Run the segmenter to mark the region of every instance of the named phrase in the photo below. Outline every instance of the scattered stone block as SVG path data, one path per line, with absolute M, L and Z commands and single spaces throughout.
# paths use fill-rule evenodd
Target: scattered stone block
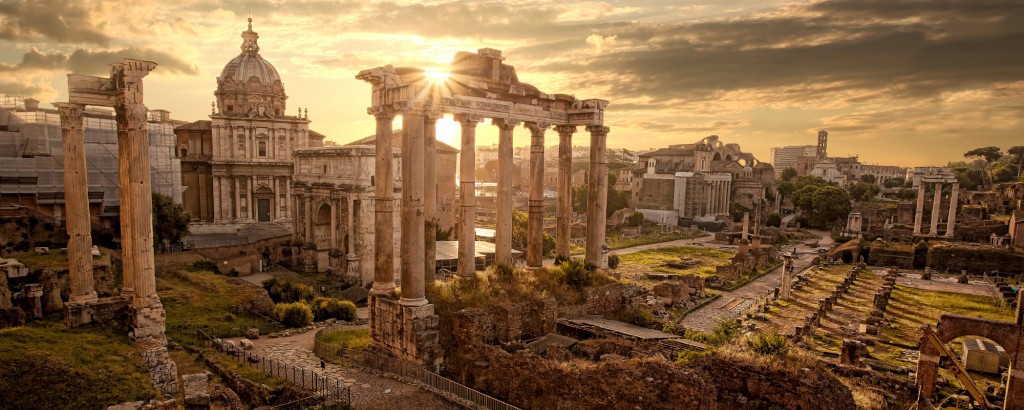
M 184 388 L 184 402 L 186 410 L 201 410 L 210 409 L 211 397 L 209 391 L 209 386 L 208 382 L 210 374 L 208 372 L 185 375 L 182 377 Z
M 249 339 L 258 339 L 260 335 L 259 329 L 257 328 L 249 328 L 246 333 L 246 338 Z
M 250 340 L 246 339 L 240 339 L 240 344 L 243 350 L 252 350 L 254 347 L 253 343 Z

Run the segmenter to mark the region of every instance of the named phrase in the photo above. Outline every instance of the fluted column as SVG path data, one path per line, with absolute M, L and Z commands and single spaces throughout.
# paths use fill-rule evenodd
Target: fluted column
M 436 249 L 437 203 L 436 154 L 436 127 L 437 117 L 436 113 L 429 113 L 424 119 L 424 142 L 423 149 L 424 159 L 423 178 L 424 194 L 423 198 L 424 226 L 424 277 L 426 282 L 433 282 L 436 271 Z
M 312 200 L 310 191 L 303 194 L 305 220 L 304 237 L 304 241 L 306 244 L 313 242 L 313 221 L 314 215 L 312 207 Z
M 528 226 L 527 239 L 527 252 L 526 259 L 528 267 L 541 267 L 543 263 L 543 250 L 544 184 L 544 135 L 548 124 L 526 123 L 527 128 L 531 131 L 530 162 L 530 178 Z
M 375 196 L 374 200 L 375 254 L 375 265 L 374 282 L 371 292 L 375 294 L 388 294 L 395 288 L 394 281 L 394 221 L 393 217 L 394 195 L 394 189 L 392 133 L 392 123 L 395 114 L 393 110 L 379 107 L 369 110 L 375 117 L 376 121 L 375 156 Z
M 571 139 L 576 130 L 576 126 L 566 125 L 559 125 L 557 129 L 559 136 L 559 157 L 557 183 L 556 236 L 556 256 L 562 259 L 569 259 L 570 252 L 572 207 L 572 144 Z
M 933 198 L 933 207 L 931 217 L 930 231 L 929 234 L 933 236 L 938 236 L 938 227 L 940 216 L 940 211 L 942 192 L 942 183 L 935 183 L 934 186 L 935 192 Z
M 512 149 L 514 128 L 518 125 L 520 121 L 496 119 L 492 122 L 499 127 L 498 172 L 498 187 L 496 211 L 495 263 L 512 267 L 512 164 L 513 154 Z
M 85 106 L 81 104 L 65 103 L 54 104 L 60 111 L 63 145 L 65 195 L 64 206 L 68 238 L 67 251 L 71 293 L 69 299 L 69 303 L 82 303 L 97 300 L 94 283 L 91 250 L 92 246 L 90 217 L 88 198 L 88 185 L 84 143 L 83 113 Z
M 952 186 L 950 201 L 950 206 L 948 211 L 947 226 L 945 236 L 950 238 L 954 237 L 956 214 L 958 203 L 958 196 L 959 184 L 955 181 Z
M 586 261 L 600 268 L 606 268 L 603 258 L 603 248 L 605 240 L 605 232 L 607 201 L 607 191 L 608 175 L 606 159 L 606 138 L 609 131 L 609 127 L 598 125 L 591 125 L 586 128 L 591 134 L 589 192 L 587 214 Z
M 402 143 L 402 192 L 401 215 L 401 298 L 399 303 L 405 306 L 421 306 L 428 303 L 425 297 L 424 258 L 425 251 L 424 240 L 425 217 L 423 208 L 424 196 L 424 123 L 424 112 L 416 110 L 409 110 L 402 113 L 404 137 Z
M 919 236 L 922 232 L 923 216 L 925 196 L 926 184 L 922 179 L 918 186 L 918 192 L 916 206 L 916 210 L 914 218 L 914 234 Z
M 330 245 L 329 249 L 339 249 L 340 247 L 338 243 L 338 200 L 333 198 L 332 197 L 330 204 Z
M 462 278 L 472 278 L 476 276 L 475 255 L 475 226 L 476 208 L 475 185 L 475 132 L 477 124 L 481 121 L 480 117 L 464 114 L 458 114 L 455 118 L 461 125 L 460 181 L 460 218 L 458 239 L 459 243 L 458 275 Z

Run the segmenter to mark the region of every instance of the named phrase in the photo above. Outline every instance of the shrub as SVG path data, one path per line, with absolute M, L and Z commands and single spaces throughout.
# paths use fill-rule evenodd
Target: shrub
M 611 269 L 617 269 L 620 263 L 620 260 L 618 255 L 613 254 L 608 256 L 608 267 Z
M 263 286 L 267 291 L 272 300 L 276 303 L 289 303 L 303 301 L 311 301 L 314 296 L 312 288 L 307 285 L 301 284 L 295 284 L 275 277 L 263 282 Z
M 585 264 L 583 260 L 578 258 L 574 258 L 562 263 L 559 266 L 565 275 L 565 280 L 567 284 L 577 289 L 581 289 L 592 284 L 592 275 L 593 269 Z
M 502 282 L 511 282 L 514 277 L 514 270 L 507 265 L 501 264 L 495 264 L 493 267 L 494 272 L 498 280 Z
M 282 303 L 275 306 L 274 310 L 274 314 L 278 321 L 287 327 L 295 328 L 296 327 L 303 327 L 309 325 L 313 319 L 313 312 L 307 304 L 299 302 L 293 303 Z
M 747 339 L 746 343 L 749 348 L 756 353 L 763 356 L 781 356 L 786 354 L 789 350 L 788 339 L 774 330 L 766 333 L 759 333 L 752 337 Z
M 638 307 L 629 307 L 620 312 L 619 317 L 621 321 L 643 327 L 649 327 L 655 324 L 655 319 L 652 313 L 648 310 Z
M 676 330 L 675 324 L 672 322 L 666 322 L 662 327 L 662 331 L 666 333 L 669 333 L 674 334 Z
M 711 354 L 711 350 L 700 351 L 688 350 L 684 350 L 679 352 L 676 359 L 674 363 L 678 365 L 684 365 L 688 364 L 694 360 Z
M 218 266 L 216 262 L 211 261 L 207 260 L 199 260 L 192 263 L 192 264 L 188 270 L 192 272 L 203 271 L 209 271 L 215 274 L 219 274 L 221 273 Z
M 352 321 L 356 319 L 357 315 L 357 308 L 352 302 L 342 299 L 322 297 L 318 297 L 313 299 L 310 305 L 314 316 L 315 320 L 319 321 L 326 320 L 331 318 L 344 321 Z

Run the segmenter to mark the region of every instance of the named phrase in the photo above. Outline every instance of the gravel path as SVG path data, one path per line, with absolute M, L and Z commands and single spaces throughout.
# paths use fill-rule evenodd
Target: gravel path
M 397 409 L 450 410 L 462 408 L 420 387 L 358 369 L 327 363 L 325 373 L 342 381 L 351 385 L 351 396 L 354 409 Z M 297 335 L 278 338 L 261 338 L 253 341 L 257 352 L 315 372 L 319 374 L 324 373 L 320 369 L 320 358 L 314 354 L 312 350 L 315 331 L 310 331 Z M 354 329 L 361 326 L 353 326 Z

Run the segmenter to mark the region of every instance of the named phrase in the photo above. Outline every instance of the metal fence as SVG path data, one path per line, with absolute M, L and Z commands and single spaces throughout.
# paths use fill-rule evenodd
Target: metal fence
M 318 373 L 311 369 L 307 369 L 264 355 L 246 351 L 211 336 L 200 329 L 196 329 L 196 337 L 199 344 L 214 348 L 239 362 L 276 377 L 287 380 L 298 386 L 315 393 L 317 397 L 321 397 L 324 405 L 342 407 L 351 406 L 351 390 L 349 385 L 333 377 Z M 303 399 L 303 403 L 295 403 L 295 405 L 301 405 L 309 404 L 307 399 Z
M 347 329 L 346 325 L 335 325 L 319 330 L 314 337 L 314 352 L 324 359 L 343 364 L 361 366 L 418 381 L 437 393 L 451 395 L 484 409 L 493 410 L 520 410 L 519 408 L 447 378 L 432 372 L 422 367 L 401 359 L 385 356 L 364 350 L 357 352 L 347 349 L 343 346 L 329 344 L 324 342 L 322 336 L 328 333 Z

